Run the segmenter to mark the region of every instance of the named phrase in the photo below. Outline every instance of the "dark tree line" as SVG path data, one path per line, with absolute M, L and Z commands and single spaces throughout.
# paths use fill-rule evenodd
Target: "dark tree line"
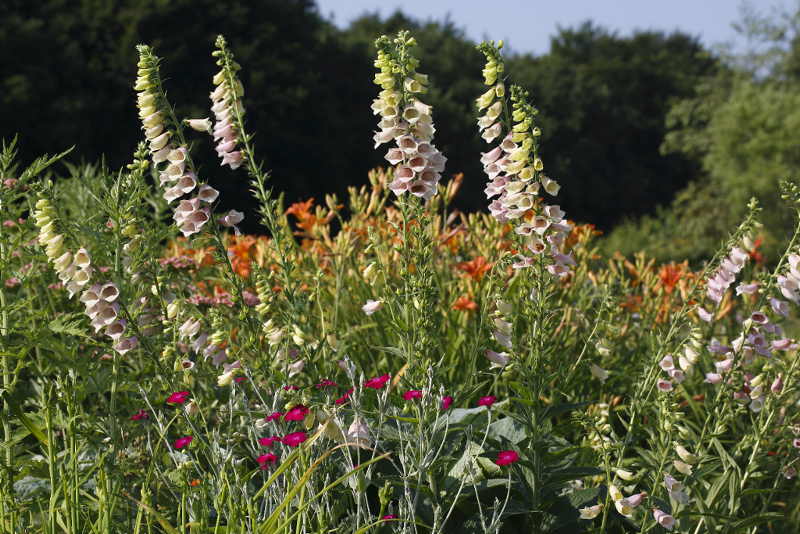
M 437 144 L 449 158 L 447 173 L 465 172 L 466 178 L 459 206 L 469 210 L 485 207 L 479 152 L 486 149 L 475 127 L 474 99 L 481 91 L 481 56 L 459 28 L 449 22 L 418 22 L 398 13 L 386 19 L 366 14 L 341 31 L 322 18 L 312 0 L 282 0 L 214 2 L 210 0 L 8 0 L 0 24 L 0 137 L 8 138 L 19 132 L 25 158 L 77 145 L 73 159 L 95 161 L 102 156 L 110 167 L 125 165 L 141 135 L 134 105 L 135 44 L 151 43 L 162 58 L 169 96 L 182 115 L 208 116 L 210 79 L 215 69 L 210 53 L 216 34 L 225 33 L 242 66 L 249 126 L 257 132 L 256 145 L 272 172 L 276 189 L 286 192 L 288 200 L 345 191 L 348 185 L 365 183 L 367 170 L 383 163 L 382 152 L 373 151 L 371 135 L 376 121 L 369 106 L 378 89 L 372 84 L 373 40 L 377 35 L 408 27 L 420 43 L 421 71 L 429 74 L 433 88 L 427 99 L 434 107 Z M 539 56 L 515 54 L 508 63 L 515 82 L 528 87 L 542 115 L 544 159 L 550 174 L 562 183 L 561 203 L 572 217 L 608 228 L 626 216 L 642 214 L 668 202 L 698 169 L 684 154 L 658 154 L 666 131 L 664 119 L 673 101 L 691 96 L 699 79 L 716 71 L 718 62 L 692 36 L 643 32 L 621 37 L 588 23 L 576 28 L 561 30 L 552 40 L 550 53 Z M 249 206 L 245 177 L 217 166 L 209 140 L 202 140 L 208 147 L 202 169 L 230 206 Z

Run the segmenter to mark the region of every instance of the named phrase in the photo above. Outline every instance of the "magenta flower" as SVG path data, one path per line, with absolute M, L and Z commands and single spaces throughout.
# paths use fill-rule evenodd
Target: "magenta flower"
M 491 396 L 485 396 L 480 398 L 477 403 L 477 406 L 483 406 L 490 407 L 496 402 L 497 398 L 494 396 L 489 395 Z
M 273 412 L 273 413 L 265 417 L 265 421 L 271 421 L 278 420 L 284 415 L 280 412 Z
M 286 391 L 296 391 L 300 389 L 298 386 L 294 385 L 287 385 L 282 388 Z
M 333 387 L 337 386 L 336 382 L 333 381 L 328 379 L 322 379 L 315 387 L 319 389 L 320 389 L 328 387 Z
M 290 409 L 283 417 L 283 421 L 302 421 L 309 412 L 309 410 L 306 406 L 302 405 L 297 405 Z
M 421 399 L 422 397 L 422 391 L 420 390 L 410 390 L 402 394 L 403 399 L 409 401 L 407 400 Z
M 291 447 L 297 447 L 307 439 L 307 436 L 305 432 L 295 432 L 287 435 L 282 438 L 282 443 Z
M 247 380 L 248 378 L 244 376 L 242 376 L 234 378 L 234 382 L 236 383 L 240 383 Z
M 364 386 L 369 388 L 376 389 L 382 389 L 391 378 L 389 374 L 386 374 L 379 377 L 375 377 L 370 379 L 365 382 Z
M 266 470 L 270 465 L 274 465 L 277 462 L 278 458 L 275 454 L 267 453 L 268 454 L 261 455 L 256 459 L 259 464 L 261 469 Z
M 263 446 L 270 447 L 275 443 L 279 443 L 281 442 L 281 438 L 279 437 L 274 436 L 270 437 L 259 438 L 258 443 Z
M 149 415 L 147 411 L 143 409 L 140 409 L 137 413 L 131 416 L 130 419 L 136 421 L 149 419 Z
M 393 514 L 388 514 L 381 517 L 382 520 L 388 520 L 397 519 L 397 515 Z
M 186 402 L 190 396 L 190 392 L 186 391 L 173 392 L 167 399 L 165 403 L 172 404 L 182 404 Z
M 335 399 L 335 404 L 339 405 L 344 404 L 348 400 L 350 395 L 354 390 L 354 388 L 350 388 L 347 392 L 343 393 L 345 394 L 339 398 Z
M 517 452 L 512 450 L 500 451 L 495 462 L 498 466 L 503 466 L 511 464 L 516 462 L 519 460 L 519 456 Z
M 442 398 L 441 405 L 441 409 L 444 410 L 448 410 L 452 404 L 454 400 L 452 396 L 446 396 Z
M 192 436 L 187 436 L 179 438 L 174 442 L 174 448 L 177 449 L 181 449 L 187 446 L 192 442 L 193 438 Z

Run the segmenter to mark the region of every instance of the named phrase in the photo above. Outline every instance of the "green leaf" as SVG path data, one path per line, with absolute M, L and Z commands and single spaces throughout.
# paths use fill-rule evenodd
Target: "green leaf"
M 35 425 L 25 414 L 17 403 L 13 401 L 6 391 L 2 395 L 3 401 L 17 418 L 42 445 L 47 446 L 48 442 L 47 438 L 40 428 Z

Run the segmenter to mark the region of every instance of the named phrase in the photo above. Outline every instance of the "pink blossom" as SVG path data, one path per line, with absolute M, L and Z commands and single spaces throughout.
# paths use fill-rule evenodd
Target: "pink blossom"
M 409 401 L 407 400 L 421 399 L 423 395 L 421 390 L 410 390 L 402 394 L 403 399 Z
M 452 396 L 444 396 L 441 401 L 441 409 L 444 410 L 448 410 L 452 404 L 454 400 Z
M 270 465 L 274 465 L 277 462 L 278 458 L 275 454 L 271 453 L 267 453 L 259 456 L 256 460 L 259 464 L 262 470 L 266 470 Z
M 368 388 L 376 389 L 382 389 L 388 382 L 391 378 L 389 374 L 385 374 L 381 376 L 371 378 L 365 382 L 364 386 Z
M 301 421 L 309 414 L 309 409 L 305 406 L 301 404 L 295 406 L 288 411 L 286 413 L 283 417 L 283 421 Z
M 262 446 L 271 447 L 274 443 L 278 443 L 282 442 L 280 437 L 273 436 L 271 437 L 258 438 L 258 443 Z
M 496 402 L 497 398 L 494 396 L 489 395 L 491 396 L 484 396 L 478 399 L 477 406 L 483 406 L 490 407 Z
M 315 387 L 319 389 L 330 387 L 334 387 L 337 385 L 334 381 L 327 379 L 322 379 Z
M 146 410 L 142 409 L 139 410 L 139 411 L 131 416 L 130 419 L 136 421 L 149 419 L 149 414 Z
M 354 388 L 350 388 L 340 397 L 335 400 L 335 404 L 339 405 L 343 404 L 347 401 L 354 390 Z
M 174 448 L 177 449 L 181 449 L 187 446 L 192 442 L 193 438 L 192 436 L 187 436 L 179 438 L 174 442 Z
M 281 412 L 273 412 L 273 413 L 265 417 L 265 421 L 271 421 L 280 420 L 283 415 Z
M 5 281 L 5 287 L 9 288 L 13 288 L 20 285 L 21 282 L 19 278 L 15 277 L 11 277 Z
M 518 452 L 511 450 L 500 451 L 495 462 L 498 466 L 502 466 L 509 465 L 518 461 L 519 457 Z
M 173 392 L 167 399 L 165 403 L 172 404 L 182 404 L 187 401 L 190 395 L 190 392 L 186 391 Z
M 291 433 L 283 437 L 282 443 L 291 447 L 296 447 L 307 440 L 307 436 L 305 432 L 294 432 L 296 433 Z

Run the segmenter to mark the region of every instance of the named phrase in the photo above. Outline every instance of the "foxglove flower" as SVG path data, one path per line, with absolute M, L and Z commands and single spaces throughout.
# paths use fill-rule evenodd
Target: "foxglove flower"
M 425 92 L 428 81 L 426 76 L 415 71 L 417 61 L 413 58 L 409 61 L 407 49 L 416 43 L 402 31 L 394 41 L 384 36 L 375 41 L 378 53 L 375 65 L 379 70 L 374 81 L 382 90 L 372 104 L 373 113 L 382 117 L 378 124 L 380 130 L 374 134 L 375 147 L 392 142 L 396 143 L 385 156 L 388 162 L 395 166 L 394 179 L 388 187 L 398 196 L 408 193 L 427 200 L 436 195 L 438 183 L 444 170 L 446 159 L 432 143 L 434 131 L 430 106 L 423 103 L 417 95 Z

